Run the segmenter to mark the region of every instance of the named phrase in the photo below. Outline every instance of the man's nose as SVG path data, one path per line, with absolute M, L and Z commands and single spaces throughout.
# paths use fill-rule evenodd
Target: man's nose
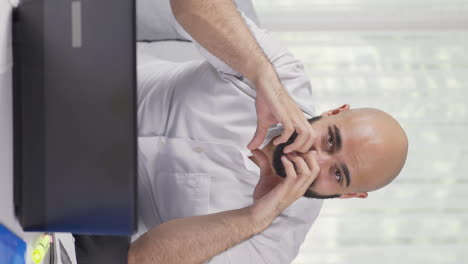
M 330 156 L 328 154 L 321 152 L 320 152 L 316 150 L 311 150 L 310 152 L 312 155 L 316 160 L 319 165 L 324 165 L 326 163 L 330 160 Z

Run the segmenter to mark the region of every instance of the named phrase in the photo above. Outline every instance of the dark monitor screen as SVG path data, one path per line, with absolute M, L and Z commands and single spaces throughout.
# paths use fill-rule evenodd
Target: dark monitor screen
M 25 0 L 16 9 L 13 16 L 14 92 L 14 154 L 15 206 L 17 217 L 25 231 L 69 232 L 87 234 L 131 234 L 136 228 L 136 197 L 137 161 L 135 11 L 134 0 L 39 0 L 29 1 Z

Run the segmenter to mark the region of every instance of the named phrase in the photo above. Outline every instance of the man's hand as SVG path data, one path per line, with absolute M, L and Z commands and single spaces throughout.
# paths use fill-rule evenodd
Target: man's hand
M 289 154 L 287 156 L 282 156 L 281 160 L 286 170 L 287 177 L 283 179 L 279 176 L 275 174 L 267 157 L 261 150 L 256 149 L 252 152 L 260 167 L 261 172 L 260 179 L 254 191 L 254 202 L 251 208 L 252 214 L 256 223 L 262 227 L 259 228 L 267 228 L 273 221 L 280 214 L 288 207 L 302 196 L 316 178 L 320 170 L 317 162 L 310 151 L 302 156 L 295 154 Z
M 269 127 L 274 124 L 280 123 L 284 126 L 284 131 L 281 136 L 274 140 L 275 145 L 286 142 L 295 130 L 298 135 L 294 142 L 285 148 L 284 152 L 287 153 L 294 151 L 302 152 L 303 153 L 309 150 L 313 144 L 316 138 L 316 134 L 305 117 L 303 113 L 284 88 L 275 74 L 264 81 L 260 81 L 256 82 L 256 87 L 257 93 L 255 101 L 257 116 L 257 128 L 254 137 L 248 145 L 248 149 L 252 150 L 258 148 L 263 143 Z
M 257 95 L 256 99 L 257 129 L 253 138 L 247 147 L 251 150 L 258 148 L 263 142 L 269 127 L 274 124 L 281 123 L 285 129 L 284 133 L 273 143 L 277 144 L 286 142 L 295 130 L 299 134 L 294 143 L 285 149 L 286 153 L 293 151 L 306 152 L 312 145 L 315 138 L 315 134 L 301 111 L 284 88 L 277 75 L 275 69 L 264 52 L 266 46 L 261 48 L 237 10 L 233 0 L 202 1 L 192 0 L 170 0 L 172 10 L 179 24 L 200 44 L 211 53 L 252 82 L 256 87 Z

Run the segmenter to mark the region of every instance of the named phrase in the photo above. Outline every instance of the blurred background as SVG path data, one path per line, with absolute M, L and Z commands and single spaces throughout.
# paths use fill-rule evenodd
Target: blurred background
M 407 162 L 399 177 L 388 187 L 370 194 L 367 199 L 327 200 L 319 217 L 313 226 L 294 264 L 399 263 L 463 264 L 468 262 L 468 102 L 468 0 L 286 0 L 253 0 L 262 26 L 268 29 L 304 63 L 311 79 L 318 113 L 347 103 L 354 107 L 376 107 L 388 112 L 401 122 L 409 137 L 410 143 Z

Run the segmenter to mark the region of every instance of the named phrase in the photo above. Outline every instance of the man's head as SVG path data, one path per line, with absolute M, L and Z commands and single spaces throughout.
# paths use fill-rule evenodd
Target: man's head
M 320 172 L 304 196 L 314 198 L 345 198 L 356 197 L 367 198 L 367 192 L 381 188 L 391 182 L 400 172 L 405 162 L 408 148 L 408 142 L 406 134 L 397 121 L 385 112 L 371 108 L 360 108 L 350 110 L 348 105 L 328 111 L 319 116 L 308 120 L 318 135 L 310 150 L 316 159 L 320 167 Z M 276 173 L 282 177 L 286 176 L 281 160 L 284 148 L 293 142 L 297 134 L 293 134 L 287 142 L 274 147 L 272 158 L 272 165 Z M 299 155 L 305 154 L 295 153 Z

